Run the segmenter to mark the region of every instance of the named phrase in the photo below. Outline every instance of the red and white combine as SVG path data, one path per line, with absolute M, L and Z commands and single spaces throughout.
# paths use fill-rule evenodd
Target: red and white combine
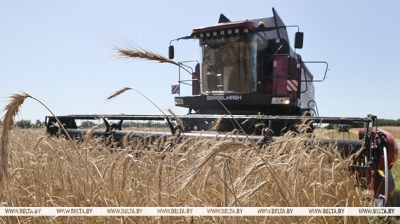
M 179 80 L 179 85 L 173 86 L 174 93 L 179 93 L 180 84 L 190 84 L 192 88 L 192 96 L 175 96 L 175 106 L 188 108 L 187 115 L 177 115 L 183 126 L 174 126 L 176 117 L 163 115 L 82 115 L 56 116 L 46 116 L 47 131 L 52 135 L 58 132 L 55 123 L 62 124 L 70 136 L 77 137 L 88 130 L 78 128 L 78 120 L 98 119 L 101 117 L 107 125 L 105 130 L 93 130 L 92 135 L 107 137 L 111 135 L 116 142 L 128 134 L 131 138 L 150 135 L 156 138 L 170 135 L 190 137 L 200 137 L 220 138 L 225 137 L 224 133 L 239 130 L 235 138 L 241 139 L 250 138 L 263 144 L 275 139 L 287 130 L 294 130 L 295 125 L 305 119 L 309 119 L 311 123 L 310 132 L 315 125 L 323 123 L 346 124 L 360 127 L 359 140 L 333 139 L 328 141 L 337 143 L 340 149 L 352 154 L 357 153 L 353 164 L 349 165 L 365 187 L 370 189 L 377 202 L 384 206 L 394 191 L 394 181 L 390 170 L 397 158 L 398 146 L 392 135 L 376 127 L 376 117 L 371 115 L 364 118 L 319 117 L 315 99 L 315 91 L 313 83 L 324 81 L 328 67 L 327 62 L 315 61 L 305 62 L 295 50 L 303 48 L 303 32 L 296 32 L 294 40 L 294 49 L 290 46 L 287 28 L 296 26 L 286 26 L 273 8 L 273 17 L 233 22 L 221 14 L 217 25 L 194 28 L 191 34 L 171 41 L 191 39 L 198 40 L 201 56 L 190 74 L 190 80 Z M 171 129 L 171 133 L 159 132 L 133 132 L 122 130 L 122 122 L 131 120 L 142 121 L 166 121 Z M 316 81 L 306 65 L 311 63 L 321 63 L 325 69 L 322 79 Z M 174 59 L 174 46 L 169 45 L 169 58 Z M 180 71 L 187 70 L 187 65 L 180 63 Z M 119 121 L 115 124 L 109 126 L 108 121 Z

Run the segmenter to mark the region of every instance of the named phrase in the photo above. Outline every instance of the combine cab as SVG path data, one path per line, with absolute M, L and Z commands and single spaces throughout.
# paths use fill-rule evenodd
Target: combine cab
M 196 66 L 192 82 L 192 96 L 183 96 L 175 97 L 175 106 L 188 108 L 189 112 L 187 116 L 181 118 L 185 124 L 185 130 L 207 130 L 213 124 L 213 116 L 210 121 L 207 115 L 218 115 L 231 113 L 233 115 L 249 115 L 245 119 L 257 120 L 257 115 L 282 116 L 312 116 L 316 114 L 313 76 L 300 56 L 291 47 L 285 25 L 273 8 L 273 17 L 260 19 L 232 22 L 221 14 L 218 25 L 197 28 L 192 31 L 191 35 L 176 39 L 198 39 L 201 55 L 201 63 Z M 280 135 L 282 129 L 291 126 L 286 123 L 269 121 L 264 125 L 271 129 L 276 135 Z M 219 131 L 230 131 L 238 127 L 230 121 L 226 120 L 219 125 Z M 260 130 L 255 129 L 251 121 L 246 125 L 242 126 L 244 132 L 248 134 L 260 134 Z M 303 42 L 303 33 L 297 32 L 295 36 L 295 48 L 302 48 Z M 174 57 L 174 48 L 171 44 L 169 51 L 170 60 Z M 326 64 L 325 75 L 327 68 L 327 62 L 319 62 Z
M 366 188 L 370 189 L 377 203 L 385 204 L 394 189 L 394 183 L 390 168 L 397 158 L 398 146 L 391 134 L 376 128 L 376 117 L 369 115 L 364 118 L 351 118 L 319 117 L 317 111 L 315 100 L 314 82 L 324 81 L 328 66 L 326 62 L 305 62 L 295 50 L 303 47 L 303 33 L 296 31 L 294 49 L 290 45 L 285 25 L 273 8 L 273 17 L 251 20 L 231 22 L 228 18 L 221 14 L 217 25 L 195 28 L 189 36 L 182 37 L 174 40 L 194 39 L 199 41 L 201 58 L 190 74 L 191 80 L 179 80 L 179 84 L 188 82 L 192 87 L 192 96 L 175 96 L 175 105 L 189 109 L 187 114 L 175 116 L 164 115 L 92 115 L 46 116 L 47 132 L 52 135 L 62 134 L 77 138 L 90 131 L 79 127 L 79 120 L 89 120 L 100 119 L 104 121 L 105 129 L 91 130 L 92 135 L 106 138 L 110 136 L 116 143 L 124 138 L 146 137 L 153 138 L 175 136 L 178 142 L 181 138 L 195 137 L 210 138 L 226 138 L 228 133 L 237 130 L 234 135 L 228 135 L 237 139 L 251 139 L 260 144 L 265 144 L 276 139 L 288 130 L 295 130 L 295 125 L 305 119 L 309 120 L 309 132 L 322 123 L 329 123 L 356 126 L 360 127 L 358 140 L 339 139 L 326 140 L 327 144 L 335 143 L 346 155 L 357 153 L 349 169 L 356 173 L 360 183 Z M 123 124 L 128 121 L 141 122 L 146 121 L 166 123 L 170 131 L 134 131 L 122 130 Z M 322 79 L 316 81 L 306 65 L 308 63 L 321 63 L 326 66 Z M 174 59 L 174 46 L 169 45 L 169 58 Z M 186 70 L 182 63 L 178 63 L 181 69 Z

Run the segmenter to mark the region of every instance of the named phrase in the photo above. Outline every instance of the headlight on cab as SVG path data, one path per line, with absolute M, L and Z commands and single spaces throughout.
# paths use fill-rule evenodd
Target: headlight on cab
M 290 98 L 288 97 L 273 97 L 272 100 L 271 104 L 289 104 L 290 102 Z
M 175 105 L 183 105 L 183 103 L 184 103 L 182 98 L 175 98 Z

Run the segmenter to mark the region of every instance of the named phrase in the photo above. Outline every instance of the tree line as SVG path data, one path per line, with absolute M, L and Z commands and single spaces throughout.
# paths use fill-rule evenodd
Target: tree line
M 391 119 L 380 119 L 378 118 L 376 122 L 377 122 L 376 125 L 379 126 L 400 126 L 400 119 L 395 120 Z M 329 124 L 329 125 L 324 128 L 328 129 L 338 129 L 340 124 Z M 348 124 L 348 127 L 351 128 L 361 128 L 361 127 L 356 125 L 350 124 Z
M 37 119 L 35 123 L 34 123 L 30 120 L 21 120 L 16 122 L 15 125 L 16 126 L 20 128 L 39 128 L 45 126 L 45 122 L 43 120 L 43 122 L 38 119 Z
M 400 126 L 400 119 L 395 120 L 387 119 L 379 119 L 378 117 L 377 121 L 377 125 L 380 126 Z

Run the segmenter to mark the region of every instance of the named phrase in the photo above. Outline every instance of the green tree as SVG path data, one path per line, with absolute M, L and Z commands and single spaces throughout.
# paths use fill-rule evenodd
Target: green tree
M 37 118 L 35 125 L 35 127 L 39 128 L 40 127 L 44 125 L 44 122 L 42 122 L 38 119 Z
M 379 119 L 378 117 L 377 122 L 378 126 L 400 126 L 400 119 L 395 120 L 389 119 Z
M 21 120 L 16 122 L 16 126 L 22 128 L 31 128 L 32 126 L 32 124 L 30 120 Z

